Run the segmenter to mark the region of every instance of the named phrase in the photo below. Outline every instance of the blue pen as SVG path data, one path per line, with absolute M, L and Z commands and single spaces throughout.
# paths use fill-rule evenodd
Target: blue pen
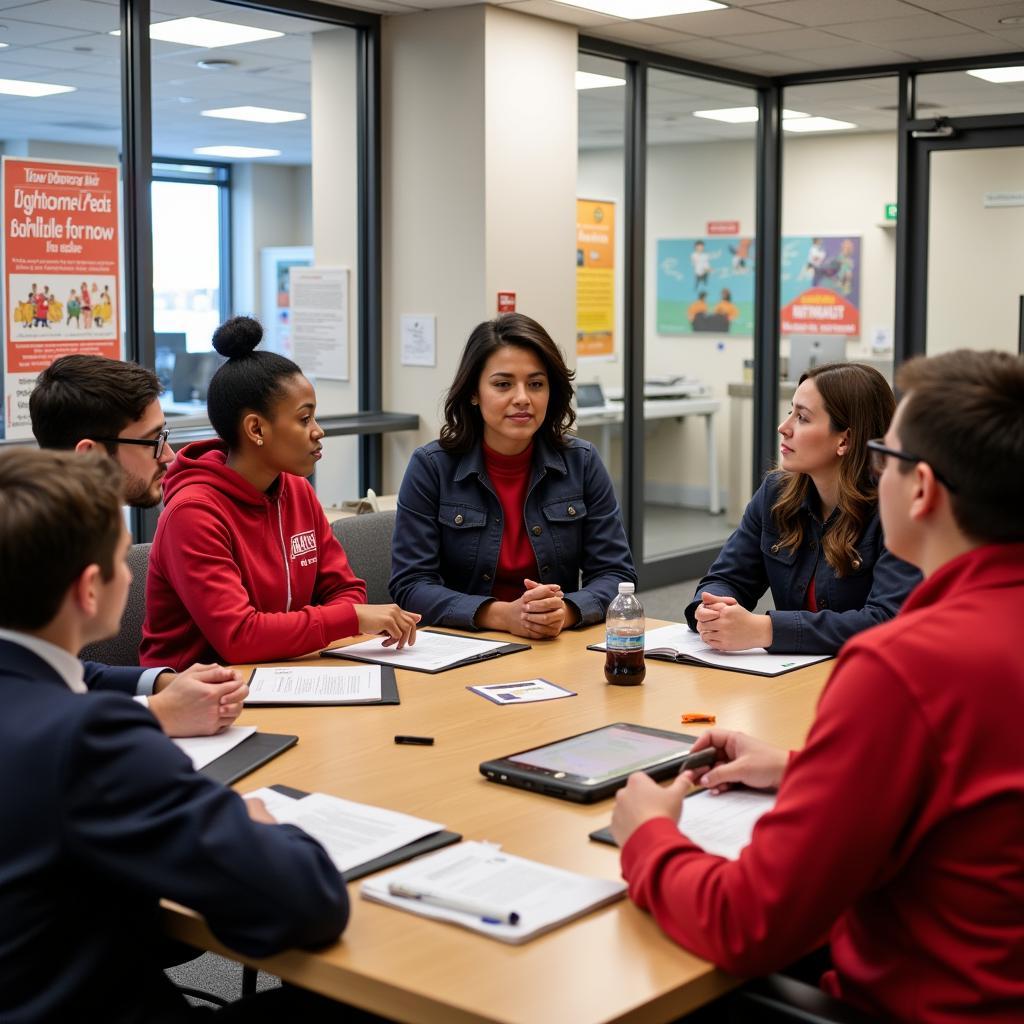
M 389 894 L 400 898 L 416 900 L 426 904 L 478 917 L 483 923 L 517 925 L 521 916 L 513 911 L 509 911 L 469 899 L 403 883 L 389 883 L 388 888 Z

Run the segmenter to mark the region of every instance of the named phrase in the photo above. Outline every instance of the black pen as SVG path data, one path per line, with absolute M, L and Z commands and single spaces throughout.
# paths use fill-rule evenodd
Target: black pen
M 415 745 L 430 746 L 434 744 L 434 737 L 407 735 L 395 735 L 394 740 L 395 744 L 408 745 Z
M 713 765 L 716 761 L 718 752 L 716 748 L 712 746 L 704 749 L 694 754 L 690 754 L 683 759 L 679 766 L 679 772 Z

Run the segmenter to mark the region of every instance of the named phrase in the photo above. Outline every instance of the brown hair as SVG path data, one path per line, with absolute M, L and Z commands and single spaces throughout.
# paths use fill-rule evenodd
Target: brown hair
M 565 434 L 575 421 L 575 412 L 572 407 L 574 371 L 568 370 L 561 352 L 542 325 L 524 314 L 510 313 L 480 324 L 472 331 L 463 352 L 455 378 L 447 394 L 444 406 L 444 422 L 440 434 L 440 445 L 447 451 L 462 454 L 472 449 L 482 436 L 482 421 L 479 408 L 471 403 L 479 388 L 480 376 L 487 360 L 499 348 L 511 345 L 526 349 L 534 353 L 542 363 L 548 378 L 550 397 L 544 422 L 537 432 L 555 448 L 563 447 Z
M 115 552 L 124 525 L 121 513 L 121 473 L 101 451 L 80 453 L 13 447 L 0 452 L 0 562 L 5 570 L 4 586 L 0 587 L 0 627 L 21 630 L 39 629 L 55 618 L 71 584 L 88 566 L 98 563 L 105 581 L 113 577 Z
M 45 448 L 72 449 L 82 439 L 118 436 L 125 427 L 141 418 L 152 401 L 160 395 L 162 388 L 155 373 L 136 364 L 93 355 L 76 354 L 61 357 L 40 373 L 29 401 L 32 430 L 40 446 Z M 114 455 L 117 446 L 107 443 L 108 454 Z
M 928 463 L 956 489 L 950 493 L 952 513 L 962 533 L 979 542 L 1012 543 L 1024 540 L 1024 359 L 1007 353 L 960 350 L 938 356 L 912 360 L 899 369 L 896 382 L 904 396 L 898 427 L 900 448 Z M 899 459 L 902 472 L 909 472 L 913 464 Z
M 833 432 L 850 431 L 846 454 L 839 460 L 839 513 L 834 523 L 822 536 L 822 551 L 829 564 L 840 578 L 859 568 L 860 562 L 855 545 L 877 504 L 876 485 L 871 472 L 867 441 L 882 436 L 889 427 L 895 408 L 894 394 L 878 370 L 859 363 L 830 363 L 813 368 L 801 376 L 800 381 L 813 379 L 830 419 Z M 804 528 L 800 510 L 813 485 L 809 475 L 779 470 L 780 488 L 772 512 L 780 537 L 780 546 L 791 551 L 799 547 L 803 539 Z

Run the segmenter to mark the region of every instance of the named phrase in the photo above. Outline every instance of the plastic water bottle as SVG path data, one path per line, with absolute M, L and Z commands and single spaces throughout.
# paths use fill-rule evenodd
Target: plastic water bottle
M 608 683 L 619 685 L 639 685 L 644 681 L 646 671 L 644 657 L 645 622 L 644 612 L 641 604 L 635 595 L 634 583 L 620 582 L 618 588 L 618 594 L 609 605 L 606 620 L 606 652 L 605 675 Z

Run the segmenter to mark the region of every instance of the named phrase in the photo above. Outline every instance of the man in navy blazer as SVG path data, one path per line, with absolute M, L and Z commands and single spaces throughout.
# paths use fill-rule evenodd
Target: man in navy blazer
M 103 1021 L 109 1024 L 161 1024 L 197 1017 L 160 968 L 159 900 L 166 897 L 200 911 L 221 942 L 249 956 L 269 955 L 289 947 L 319 945 L 334 941 L 347 923 L 348 907 L 344 883 L 321 845 L 296 827 L 277 824 L 258 800 L 249 801 L 193 771 L 189 759 L 164 737 L 153 717 L 132 700 L 84 687 L 84 668 L 75 655 L 83 644 L 107 637 L 118 628 L 131 577 L 125 558 L 130 539 L 121 516 L 119 482 L 103 455 L 17 449 L 0 452 L 0 561 L 6 569 L 0 595 L 0 840 L 0 1020 L 8 1024 L 54 1021 Z
M 122 471 L 123 501 L 133 507 L 146 508 L 158 505 L 162 497 L 162 479 L 174 455 L 159 398 L 161 383 L 152 371 L 132 363 L 91 355 L 73 355 L 59 358 L 40 374 L 29 402 L 33 431 L 41 448 L 106 452 Z M 88 688 L 118 690 L 137 697 L 150 709 L 168 736 L 212 735 L 230 725 L 240 714 L 247 689 L 238 672 L 216 665 L 195 665 L 176 675 L 170 668 L 119 668 L 86 661 L 85 681 Z

